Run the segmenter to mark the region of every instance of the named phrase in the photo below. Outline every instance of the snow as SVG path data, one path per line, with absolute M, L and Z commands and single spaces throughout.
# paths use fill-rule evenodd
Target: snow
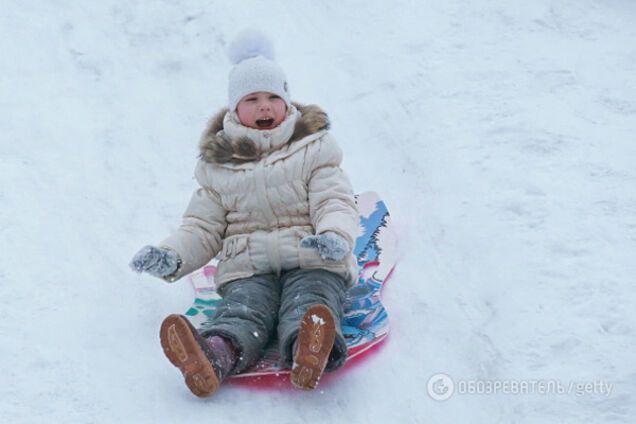
M 234 422 L 257 419 L 262 422 L 567 423 L 636 422 L 636 311 L 636 139 L 636 3 L 623 0 L 449 1 L 253 2 L 150 1 L 52 2 L 4 1 L 0 13 L 0 237 L 3 247 L 0 257 L 0 418 L 7 423 L 72 422 L 106 423 Z M 312 392 L 278 389 L 264 391 L 231 384 L 206 401 L 191 395 L 160 349 L 158 331 L 162 318 L 190 306 L 191 287 L 134 274 L 127 266 L 135 251 L 158 241 L 177 226 L 191 193 L 197 141 L 208 117 L 225 105 L 229 62 L 224 51 L 233 34 L 247 26 L 269 31 L 295 100 L 321 105 L 329 114 L 356 192 L 375 190 L 386 200 L 399 234 L 400 258 L 383 297 L 392 322 L 392 334 L 381 349 Z M 454 393 L 444 402 L 427 394 L 430 376 L 448 375 L 430 384 L 441 392 L 453 385 Z M 459 393 L 475 382 L 500 386 L 496 393 Z M 536 389 L 531 393 L 502 392 L 515 383 Z M 539 382 L 553 382 L 549 393 L 538 393 Z
M 311 318 L 313 323 L 315 324 L 322 325 L 320 326 L 325 325 L 325 320 L 320 317 L 316 315 L 312 314 Z

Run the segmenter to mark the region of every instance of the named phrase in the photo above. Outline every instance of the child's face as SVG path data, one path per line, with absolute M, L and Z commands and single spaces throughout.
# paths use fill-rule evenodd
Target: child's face
M 264 130 L 272 129 L 278 126 L 285 118 L 287 110 L 287 106 L 285 102 L 282 98 L 275 94 L 267 92 L 255 92 L 244 96 L 237 105 L 237 114 L 242 125 L 252 128 Z

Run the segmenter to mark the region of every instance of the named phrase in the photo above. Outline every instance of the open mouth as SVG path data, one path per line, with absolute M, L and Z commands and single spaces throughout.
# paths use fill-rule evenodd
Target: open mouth
M 266 119 L 262 119 L 256 120 L 256 125 L 260 128 L 268 128 L 272 126 L 274 122 L 274 120 L 273 118 L 270 118 Z

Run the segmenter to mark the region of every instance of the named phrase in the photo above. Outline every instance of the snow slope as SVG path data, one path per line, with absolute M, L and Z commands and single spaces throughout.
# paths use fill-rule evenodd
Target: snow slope
M 624 0 L 446 1 L 256 2 L 145 1 L 106 0 L 99 2 L 6 0 L 0 9 L 0 280 L 0 420 L 4 423 L 70 422 L 75 423 L 269 422 L 542 423 L 636 422 L 636 367 L 634 360 L 636 305 L 636 3 Z M 158 345 L 158 326 L 165 315 L 186 310 L 192 297 L 188 284 L 168 285 L 150 277 L 134 275 L 126 265 L 139 247 L 156 242 L 177 226 L 195 184 L 192 178 L 198 137 L 208 117 L 225 104 L 228 63 L 224 49 L 234 33 L 250 25 L 269 31 L 276 43 L 278 61 L 287 72 L 294 100 L 319 104 L 328 111 L 345 156 L 345 166 L 357 191 L 375 190 L 386 200 L 400 234 L 401 260 L 383 296 L 392 320 L 392 336 L 376 354 L 309 393 L 279 389 L 263 391 L 229 385 L 208 401 L 192 397 Z M 552 381 L 561 384 L 603 382 L 613 387 L 609 393 L 459 393 L 461 383 L 468 382 Z M 427 380 L 436 373 L 446 373 L 455 381 L 455 395 L 443 402 L 427 394 Z

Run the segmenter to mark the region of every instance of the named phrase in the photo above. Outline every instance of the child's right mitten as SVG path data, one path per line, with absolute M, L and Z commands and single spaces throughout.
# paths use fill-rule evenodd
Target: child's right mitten
M 144 246 L 133 258 L 129 266 L 136 272 L 146 272 L 154 276 L 162 278 L 174 274 L 178 269 L 181 261 L 177 253 L 172 250 L 164 248 L 160 248 L 152 246 Z

